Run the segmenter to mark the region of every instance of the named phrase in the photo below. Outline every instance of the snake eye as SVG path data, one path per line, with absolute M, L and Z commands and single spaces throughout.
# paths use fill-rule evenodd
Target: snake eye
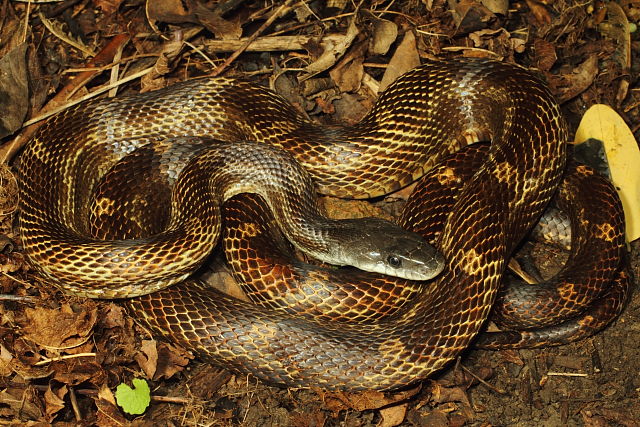
M 392 267 L 396 268 L 400 267 L 402 263 L 400 258 L 394 255 L 390 255 L 387 259 L 388 264 Z

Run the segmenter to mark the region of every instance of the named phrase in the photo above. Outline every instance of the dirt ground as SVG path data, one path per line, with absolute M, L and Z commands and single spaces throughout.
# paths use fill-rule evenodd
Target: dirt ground
M 412 388 L 393 393 L 330 393 L 314 388 L 298 390 L 273 387 L 201 362 L 183 349 L 155 339 L 134 323 L 117 303 L 66 296 L 46 282 L 38 281 L 21 254 L 15 173 L 21 148 L 44 116 L 89 93 L 115 95 L 148 91 L 201 75 L 241 76 L 271 87 L 312 118 L 323 123 L 355 123 L 374 104 L 378 91 L 424 58 L 487 57 L 521 64 L 537 71 L 560 101 L 573 133 L 589 106 L 600 102 L 614 107 L 638 138 L 640 131 L 640 91 L 637 80 L 639 43 L 635 26 L 640 16 L 640 4 L 635 0 L 613 2 L 560 0 L 541 2 L 534 0 L 493 1 L 455 0 L 364 1 L 358 2 L 288 1 L 92 0 L 66 0 L 48 3 L 4 2 L 0 8 L 0 126 L 2 169 L 0 173 L 0 240 L 4 249 L 0 254 L 0 423 L 10 425 L 41 425 L 340 426 L 640 426 L 640 296 L 636 292 L 618 321 L 593 338 L 557 348 L 492 352 L 471 349 L 439 375 Z M 134 378 L 146 379 L 152 400 L 142 415 L 127 414 L 114 401 L 119 384 L 131 385 Z M 545 272 L 559 268 L 564 254 L 536 245 L 532 250 Z M 221 261 L 213 260 L 208 277 L 217 284 L 227 285 L 230 277 Z M 368 203 L 328 200 L 351 214 L 372 209 Z M 634 277 L 640 277 L 640 243 L 630 245 Z M 399 203 L 376 202 L 385 215 L 397 215 Z

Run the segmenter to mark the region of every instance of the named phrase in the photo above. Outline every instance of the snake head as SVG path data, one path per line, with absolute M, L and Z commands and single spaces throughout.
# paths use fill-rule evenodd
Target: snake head
M 349 250 L 343 250 L 342 257 L 346 264 L 354 266 L 362 270 L 412 280 L 429 280 L 441 273 L 445 265 L 444 257 L 438 250 L 423 239 L 419 234 L 405 230 L 399 226 L 388 221 L 377 218 L 363 218 L 363 219 L 352 220 L 358 224 L 358 229 L 350 236 L 349 241 L 345 246 Z

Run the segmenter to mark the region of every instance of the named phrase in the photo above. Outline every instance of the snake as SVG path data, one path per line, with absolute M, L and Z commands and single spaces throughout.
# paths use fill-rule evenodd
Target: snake
M 307 119 L 283 99 L 257 84 L 233 78 L 201 78 L 179 83 L 154 92 L 83 104 L 49 119 L 22 153 L 19 174 L 21 205 L 20 230 L 27 258 L 38 273 L 57 282 L 68 292 L 91 297 L 134 297 L 129 278 L 118 280 L 125 269 L 137 274 L 142 266 L 164 271 L 170 279 L 155 278 L 141 294 L 124 302 L 139 322 L 212 362 L 281 385 L 345 390 L 396 389 L 426 378 L 460 355 L 472 342 L 485 323 L 498 296 L 508 258 L 548 204 L 561 181 L 566 162 L 567 125 L 548 87 L 532 73 L 516 65 L 482 59 L 430 61 L 400 77 L 382 94 L 370 112 L 355 126 L 321 126 Z M 320 193 L 340 197 L 370 198 L 389 193 L 414 182 L 451 154 L 478 140 L 491 141 L 486 157 L 456 196 L 435 243 L 446 262 L 443 271 L 434 281 L 423 284 L 409 303 L 405 303 L 392 314 L 361 323 L 329 322 L 269 309 L 231 298 L 186 276 L 188 268 L 163 262 L 193 242 L 168 218 L 160 234 L 183 242 L 174 246 L 168 237 L 158 246 L 156 237 L 134 237 L 131 243 L 87 237 L 92 188 L 129 153 L 146 157 L 161 140 L 192 146 L 219 144 L 226 147 L 248 141 L 284 150 L 308 172 Z M 217 149 L 200 149 L 179 174 L 171 194 L 172 208 L 185 179 L 192 182 Z M 186 217 L 196 231 L 204 233 L 203 218 Z M 185 195 L 220 209 L 197 189 L 195 195 Z M 98 201 L 97 214 L 111 210 L 108 198 Z M 438 178 L 444 181 L 456 179 L 445 170 Z M 119 230 L 105 232 L 107 237 L 120 238 Z M 285 229 L 288 212 L 277 224 Z M 278 201 L 269 206 L 278 215 Z M 114 162 L 113 151 L 120 153 Z

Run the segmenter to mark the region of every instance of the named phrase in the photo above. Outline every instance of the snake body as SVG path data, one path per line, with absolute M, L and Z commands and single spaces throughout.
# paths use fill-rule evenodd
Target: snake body
M 191 281 L 128 301 L 131 312 L 155 331 L 215 362 L 272 382 L 292 386 L 314 385 L 330 389 L 393 389 L 427 377 L 466 349 L 486 320 L 496 298 L 508 257 L 549 201 L 559 183 L 565 163 L 566 126 L 555 101 L 543 83 L 521 67 L 485 60 L 430 62 L 406 74 L 388 88 L 362 122 L 352 127 L 321 127 L 302 118 L 283 99 L 256 85 L 231 79 L 196 79 L 156 92 L 82 107 L 89 123 L 99 115 L 106 126 L 100 136 L 92 128 L 62 116 L 47 125 L 23 156 L 21 174 L 22 218 L 21 229 L 27 254 L 37 264 L 34 254 L 51 241 L 39 235 L 48 208 L 68 224 L 73 222 L 92 189 L 105 172 L 105 159 L 110 156 L 101 140 L 123 144 L 134 141 L 137 147 L 175 135 L 204 136 L 227 141 L 253 140 L 285 149 L 309 171 L 320 192 L 339 196 L 374 197 L 409 184 L 447 155 L 480 138 L 493 141 L 485 160 L 465 185 L 448 214 L 437 244 L 448 263 L 434 285 L 422 287 L 413 300 L 392 315 L 360 325 L 328 323 L 259 308 L 230 298 Z M 90 141 L 91 150 L 71 150 L 55 162 L 49 156 L 60 144 L 77 148 L 77 140 Z M 70 239 L 51 248 L 60 263 L 75 260 L 67 255 L 75 243 Z M 81 167 L 72 174 L 63 166 L 73 162 Z M 87 225 L 73 224 L 80 233 Z M 50 179 L 56 184 L 51 186 L 40 183 Z M 81 273 L 92 266 L 80 265 Z

